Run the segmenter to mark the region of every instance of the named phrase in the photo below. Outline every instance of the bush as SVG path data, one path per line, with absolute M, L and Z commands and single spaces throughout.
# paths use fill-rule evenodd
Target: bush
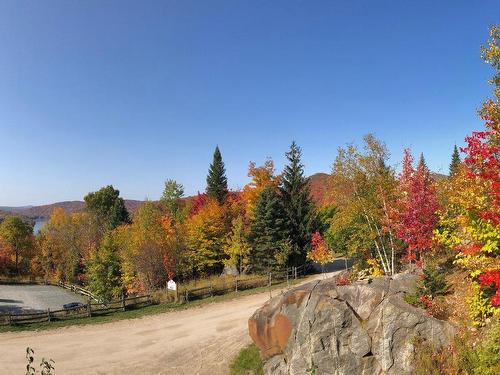
M 415 375 L 493 375 L 500 374 L 500 322 L 497 321 L 488 328 L 479 333 L 479 337 L 486 337 L 482 342 L 475 346 L 474 340 L 469 333 L 463 333 L 457 334 L 452 344 L 447 348 L 441 350 L 437 350 L 431 345 L 422 341 L 419 337 L 415 341 Z
M 423 278 L 421 283 L 417 287 L 418 293 L 421 295 L 425 295 L 429 296 L 434 297 L 447 294 L 449 291 L 449 287 L 447 283 L 445 278 L 445 274 L 440 268 L 436 267 L 425 267 L 423 271 Z
M 474 371 L 474 375 L 493 375 L 500 374 L 500 322 L 496 321 L 489 329 L 485 336 L 487 337 L 480 345 L 477 351 L 477 365 Z
M 263 364 L 262 360 L 260 356 L 260 352 L 255 344 L 251 344 L 240 351 L 238 355 L 233 361 L 230 366 L 231 375 L 263 375 Z

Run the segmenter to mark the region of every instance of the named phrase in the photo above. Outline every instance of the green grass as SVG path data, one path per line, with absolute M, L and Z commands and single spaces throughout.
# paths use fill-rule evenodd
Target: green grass
M 228 293 L 224 295 L 216 296 L 208 298 L 190 301 L 186 303 L 178 303 L 172 302 L 155 304 L 137 309 L 116 312 L 105 315 L 86 317 L 64 320 L 54 320 L 50 322 L 23 324 L 8 326 L 0 326 L 0 332 L 47 330 L 69 326 L 92 324 L 101 324 L 121 320 L 139 318 L 145 316 L 186 309 L 204 305 L 210 303 L 230 300 L 236 298 L 268 291 L 268 287 L 258 287 L 241 291 Z M 286 286 L 286 281 L 272 286 L 271 290 L 282 288 Z M 290 285 L 298 283 L 301 279 L 296 280 L 290 280 Z
M 250 344 L 250 345 L 242 349 L 237 356 L 230 365 L 231 375 L 263 375 L 263 362 L 260 356 L 260 352 L 255 344 Z

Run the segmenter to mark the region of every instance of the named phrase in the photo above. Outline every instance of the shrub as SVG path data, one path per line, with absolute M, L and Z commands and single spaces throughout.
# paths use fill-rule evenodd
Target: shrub
M 467 298 L 467 302 L 469 306 L 469 314 L 472 321 L 473 325 L 478 326 L 483 326 L 486 319 L 500 311 L 500 308 L 492 306 L 490 297 L 485 290 L 481 289 L 480 285 L 473 281 L 472 286 L 473 294 Z
M 423 278 L 421 283 L 417 287 L 418 293 L 421 295 L 425 295 L 429 296 L 434 297 L 447 294 L 449 291 L 449 287 L 447 283 L 445 278 L 445 274 L 442 270 L 437 267 L 425 267 L 423 271 Z
M 346 276 L 340 276 L 335 279 L 335 281 L 337 286 L 342 286 L 347 285 L 351 283 L 351 280 Z

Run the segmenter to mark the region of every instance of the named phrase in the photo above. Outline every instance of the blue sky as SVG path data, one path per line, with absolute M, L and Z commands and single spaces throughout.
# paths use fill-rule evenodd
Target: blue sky
M 259 164 L 271 156 L 280 170 L 284 164 L 284 153 L 294 139 L 301 146 L 307 174 L 330 170 L 338 146 L 359 141 L 364 134 L 373 132 L 389 146 L 394 164 L 400 160 L 403 148 L 410 145 L 416 154 L 423 151 L 432 170 L 446 172 L 454 142 L 461 144 L 465 135 L 482 126 L 475 111 L 492 90 L 485 82 L 493 73 L 479 58 L 479 45 L 486 40 L 489 25 L 500 22 L 500 1 L 474 1 L 292 1 L 100 1 L 35 1 L 1 0 L 0 5 L 0 205 L 40 204 L 82 198 L 85 193 L 111 183 L 128 199 L 158 199 L 166 178 L 173 178 L 184 184 L 188 195 L 204 190 L 206 173 L 216 144 L 220 145 L 231 189 L 242 187 L 247 181 L 247 165 L 251 159 Z

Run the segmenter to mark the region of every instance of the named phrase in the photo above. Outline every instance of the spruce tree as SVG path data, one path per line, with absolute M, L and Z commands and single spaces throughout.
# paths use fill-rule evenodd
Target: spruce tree
M 250 252 L 250 263 L 255 271 L 267 271 L 277 267 L 279 260 L 282 256 L 281 252 L 285 248 L 283 245 L 287 238 L 287 232 L 285 214 L 282 208 L 279 195 L 275 189 L 271 187 L 266 187 L 258 197 L 253 213 L 253 219 L 251 223 L 249 238 L 252 248 Z
M 209 196 L 217 200 L 221 205 L 225 199 L 228 192 L 227 182 L 227 178 L 225 175 L 225 169 L 221 154 L 218 145 L 214 152 L 212 165 L 210 165 L 206 181 L 207 181 L 207 186 L 206 191 Z
M 424 170 L 429 171 L 429 170 L 426 163 L 424 156 L 424 155 L 422 152 L 420 155 L 419 163 L 418 163 L 420 166 L 421 164 L 424 169 Z
M 452 176 L 457 172 L 461 163 L 461 161 L 458 149 L 456 145 L 455 144 L 454 149 L 452 155 L 451 162 L 449 168 L 449 175 Z
M 311 236 L 314 228 L 312 228 L 314 221 L 314 206 L 311 200 L 310 195 L 308 180 L 304 175 L 304 167 L 301 161 L 301 150 L 294 141 L 286 155 L 288 163 L 284 170 L 280 185 L 280 195 L 282 204 L 286 217 L 286 225 L 288 229 L 291 249 L 291 251 L 288 262 L 290 266 L 298 266 L 304 264 L 308 250 L 310 246 Z

